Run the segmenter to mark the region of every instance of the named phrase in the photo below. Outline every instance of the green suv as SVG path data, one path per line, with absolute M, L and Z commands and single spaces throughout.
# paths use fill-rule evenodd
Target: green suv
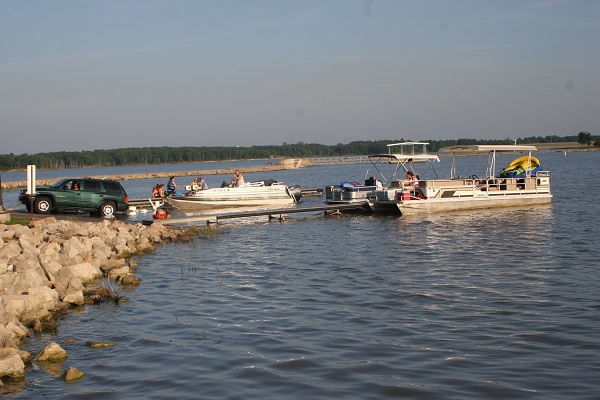
M 52 212 L 71 211 L 88 211 L 92 213 L 98 213 L 104 216 L 112 216 L 115 212 L 128 210 L 128 196 L 120 183 L 116 181 L 86 178 L 70 178 L 61 180 L 47 187 L 39 187 L 33 196 L 27 196 L 25 188 L 20 192 L 19 201 L 24 204 L 29 212 L 45 214 Z

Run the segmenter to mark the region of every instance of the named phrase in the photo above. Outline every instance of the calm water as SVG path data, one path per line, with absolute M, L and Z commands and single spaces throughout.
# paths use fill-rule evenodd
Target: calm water
M 266 217 L 225 223 L 218 238 L 185 244 L 169 244 L 139 259 L 138 275 L 143 285 L 121 292 L 132 300 L 119 306 L 110 304 L 88 307 L 63 319 L 58 334 L 34 336 L 25 348 L 35 354 L 50 341 L 76 340 L 63 346 L 70 355 L 64 365 L 54 369 L 33 365 L 15 398 L 143 399 L 185 398 L 226 399 L 339 398 L 356 399 L 408 398 L 419 399 L 461 398 L 534 399 L 587 399 L 600 398 L 600 312 L 599 277 L 600 153 L 540 154 L 543 166 L 552 172 L 553 203 L 549 206 L 480 211 L 408 218 L 363 216 L 322 217 L 315 214 L 298 214 L 282 222 L 267 222 Z M 366 165 L 326 166 L 273 173 L 270 177 L 309 188 L 364 178 Z M 68 385 L 57 375 L 69 365 L 85 371 L 85 379 Z M 153 186 L 147 181 L 125 181 L 131 198 Z M 476 169 L 483 159 L 471 157 L 459 161 L 471 166 L 463 175 L 485 175 Z M 111 341 L 116 347 L 90 350 L 85 341 Z M 448 160 L 442 161 L 437 172 L 446 176 Z M 304 205 L 319 203 L 319 199 L 308 198 Z

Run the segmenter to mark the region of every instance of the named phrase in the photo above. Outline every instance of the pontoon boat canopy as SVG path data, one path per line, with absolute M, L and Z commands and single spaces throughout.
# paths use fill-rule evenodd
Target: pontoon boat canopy
M 443 148 L 439 150 L 440 153 L 444 152 L 448 153 L 462 153 L 485 152 L 494 152 L 499 151 L 503 152 L 520 151 L 534 151 L 538 149 L 534 146 L 530 145 L 457 145 Z
M 438 155 L 428 154 L 413 154 L 415 155 L 407 154 L 403 154 L 394 153 L 390 154 L 373 154 L 368 156 L 369 158 L 374 160 L 377 159 L 383 159 L 392 160 L 398 162 L 415 162 L 436 161 L 440 161 Z
M 457 176 L 456 171 L 455 158 L 454 156 L 459 153 L 467 154 L 480 153 L 488 153 L 488 163 L 486 169 L 486 178 L 492 178 L 496 176 L 496 154 L 500 152 L 504 153 L 513 152 L 515 153 L 520 152 L 528 152 L 530 159 L 531 157 L 531 152 L 537 150 L 536 146 L 528 145 L 458 145 L 443 148 L 438 151 L 441 153 L 451 153 L 452 155 L 451 179 L 453 179 Z

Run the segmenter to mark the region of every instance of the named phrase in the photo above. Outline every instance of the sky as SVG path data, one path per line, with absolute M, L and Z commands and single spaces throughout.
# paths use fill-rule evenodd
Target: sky
M 497 139 L 554 135 L 600 134 L 600 0 L 413 0 L 0 0 L 0 154 L 13 154 L 163 146 L 254 146 L 304 142 L 330 145 L 360 140 Z

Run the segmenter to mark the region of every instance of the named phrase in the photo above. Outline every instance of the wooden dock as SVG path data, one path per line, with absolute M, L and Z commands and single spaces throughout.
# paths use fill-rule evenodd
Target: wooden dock
M 263 216 L 267 216 L 271 219 L 275 219 L 284 220 L 286 214 L 291 214 L 309 212 L 322 212 L 326 215 L 331 214 L 340 214 L 344 211 L 361 212 L 369 212 L 370 209 L 366 203 L 360 204 L 350 204 L 330 205 L 290 208 L 285 208 L 265 210 L 253 210 L 238 212 L 234 212 L 210 215 L 203 215 L 185 218 L 176 218 L 165 220 L 166 219 L 156 220 L 164 223 L 167 222 L 171 224 L 185 224 L 203 221 L 208 225 L 213 223 L 218 224 L 220 220 L 229 219 Z M 142 221 L 146 225 L 152 224 L 155 220 Z
M 165 200 L 162 198 L 148 198 L 144 199 L 129 199 L 127 203 L 130 207 L 143 208 L 153 208 L 150 202 L 151 201 L 155 203 L 161 203 Z M 165 201 L 164 206 L 169 206 Z
M 368 163 L 369 159 L 367 155 L 358 155 L 356 156 L 346 156 L 324 157 L 306 158 L 307 161 L 313 164 L 349 164 L 364 163 Z

